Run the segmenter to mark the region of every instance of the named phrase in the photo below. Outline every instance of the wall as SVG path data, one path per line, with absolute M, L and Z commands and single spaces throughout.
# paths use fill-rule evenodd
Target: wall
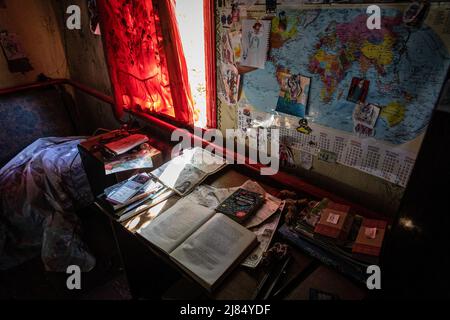
M 34 70 L 23 74 L 9 72 L 3 54 L 0 54 L 0 87 L 6 87 L 29 83 L 36 81 L 37 75 L 43 73 L 52 78 L 70 78 L 112 96 L 112 94 L 100 36 L 93 35 L 90 31 L 87 4 L 86 0 L 68 1 L 53 0 L 49 1 L 35 0 L 6 0 L 6 9 L 0 9 L 0 30 L 4 29 L 17 34 Z M 115 120 L 109 105 L 101 102 L 80 92 L 69 89 L 76 102 L 79 126 L 82 134 L 91 134 L 98 127 L 115 128 L 119 125 Z M 68 30 L 65 25 L 67 17 L 66 10 L 68 6 L 74 4 L 80 5 L 82 26 L 81 30 Z
M 21 43 L 34 69 L 34 70 L 24 74 L 16 73 L 10 73 L 7 67 L 7 63 L 2 52 L 0 54 L 0 87 L 8 87 L 33 82 L 35 81 L 38 74 L 43 73 L 50 77 L 59 78 L 67 78 L 69 74 L 59 30 L 56 21 L 55 14 L 49 1 L 35 0 L 6 0 L 6 9 L 0 8 L 0 30 L 8 30 L 9 32 L 18 34 Z

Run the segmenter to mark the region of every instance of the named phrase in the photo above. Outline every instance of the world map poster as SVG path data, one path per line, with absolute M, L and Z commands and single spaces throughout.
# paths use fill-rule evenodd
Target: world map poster
M 293 148 L 316 155 L 322 150 L 334 153 L 338 163 L 363 171 L 402 186 L 406 186 L 421 142 L 445 81 L 450 64 L 450 4 L 432 4 L 423 24 L 416 26 L 409 26 L 403 22 L 403 14 L 408 5 L 388 4 L 381 5 L 381 28 L 372 30 L 367 27 L 368 16 L 365 5 L 341 5 L 279 6 L 271 18 L 270 47 L 264 69 L 257 69 L 241 74 L 242 89 L 235 107 L 237 127 L 259 126 L 263 123 L 280 128 L 282 141 Z M 283 74 L 308 79 L 308 96 L 302 112 L 309 125 L 310 135 L 298 130 L 301 115 L 290 112 L 290 108 L 280 108 L 280 78 Z M 250 7 L 245 9 L 246 18 L 259 19 Z M 362 98 L 366 108 L 356 105 Z M 358 110 L 366 110 L 371 114 L 361 114 Z M 228 112 L 224 107 L 222 113 Z
M 366 24 L 368 17 L 365 6 L 351 8 L 285 9 L 272 19 L 271 48 L 265 67 L 245 74 L 243 78 L 243 87 L 240 105 L 250 105 L 258 111 L 273 113 L 277 104 L 280 88 L 277 78 L 277 70 L 288 70 L 292 74 L 311 78 L 306 116 L 310 122 L 346 132 L 354 132 L 352 115 L 356 104 L 347 98 L 353 77 L 369 80 L 370 84 L 365 101 L 380 106 L 381 111 L 373 133 L 375 139 L 398 145 L 414 139 L 425 130 L 445 79 L 450 62 L 450 54 L 445 40 L 435 30 L 435 25 L 445 28 L 446 24 L 450 25 L 449 15 L 430 15 L 426 23 L 419 27 L 409 27 L 402 22 L 403 10 L 392 7 L 382 7 L 381 29 L 369 30 Z

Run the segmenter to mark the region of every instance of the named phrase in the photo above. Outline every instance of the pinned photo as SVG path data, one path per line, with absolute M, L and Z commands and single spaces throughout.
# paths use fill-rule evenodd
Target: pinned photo
M 294 155 L 293 151 L 289 146 L 284 144 L 280 144 L 280 150 L 279 148 L 280 156 L 280 165 L 283 167 L 291 168 L 295 168 L 296 167 L 294 159 Z
M 363 124 L 368 127 L 374 128 L 377 120 L 380 114 L 380 112 L 381 108 L 378 106 L 374 104 L 366 104 L 360 103 L 356 105 L 356 106 L 353 113 L 353 119 L 355 123 L 359 123 Z
M 305 118 L 311 78 L 300 75 L 293 75 L 284 71 L 277 71 L 277 78 L 280 85 L 280 89 L 279 96 L 276 108 L 276 111 L 299 117 Z
M 357 136 L 361 138 L 365 138 L 374 136 L 375 132 L 375 129 L 371 127 L 365 126 L 364 124 L 360 123 L 355 123 L 354 127 L 354 131 Z
M 296 128 L 297 132 L 304 133 L 302 134 L 309 135 L 312 131 L 311 127 L 309 127 L 308 122 L 306 118 L 303 118 L 299 120 L 299 127 Z M 310 141 L 310 147 L 311 145 L 312 147 L 311 142 L 314 143 L 313 141 Z
M 336 163 L 337 161 L 337 154 L 333 152 L 323 149 L 321 149 L 318 154 L 318 160 L 323 161 L 330 163 Z
M 355 103 L 364 102 L 367 96 L 369 87 L 370 81 L 365 79 L 357 78 L 354 77 L 352 80 L 348 95 L 347 100 Z
M 239 86 L 240 76 L 237 69 L 234 65 L 230 64 L 222 64 L 221 68 L 223 81 L 225 90 L 224 97 L 227 103 L 232 104 L 237 103 Z
M 235 23 L 240 21 L 240 9 L 238 3 L 232 3 L 232 7 L 231 11 L 232 21 L 233 22 Z
M 227 27 L 227 28 L 231 26 L 233 22 L 232 10 L 230 9 L 224 9 L 221 15 L 220 16 L 220 20 L 223 27 Z
M 242 52 L 241 43 L 242 36 L 240 31 L 234 31 L 229 33 L 229 38 L 234 57 L 234 59 L 235 63 L 239 63 L 241 59 Z
M 234 55 L 233 50 L 231 46 L 230 40 L 228 32 L 223 32 L 221 36 L 222 48 L 222 61 L 228 64 L 234 64 L 235 60 L 234 59 Z
M 264 69 L 267 56 L 269 41 L 269 36 L 271 25 L 271 20 L 242 20 L 242 56 L 241 65 L 256 68 Z

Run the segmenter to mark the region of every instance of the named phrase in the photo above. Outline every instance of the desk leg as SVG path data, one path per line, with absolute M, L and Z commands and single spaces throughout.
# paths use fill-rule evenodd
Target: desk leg
M 134 299 L 161 299 L 161 297 L 168 287 L 178 280 L 180 276 L 166 264 L 157 257 L 142 243 L 132 234 L 126 230 L 118 223 L 111 221 L 111 224 L 127 278 L 131 293 Z

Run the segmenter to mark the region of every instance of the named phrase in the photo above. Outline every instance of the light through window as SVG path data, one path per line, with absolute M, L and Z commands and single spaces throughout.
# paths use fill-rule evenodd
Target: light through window
M 198 127 L 206 127 L 207 123 L 206 105 L 207 107 L 206 96 L 205 46 L 204 27 L 204 14 L 203 1 L 197 0 L 178 0 L 176 3 L 176 14 L 185 57 L 188 71 L 188 76 L 192 95 L 194 102 L 194 125 Z

